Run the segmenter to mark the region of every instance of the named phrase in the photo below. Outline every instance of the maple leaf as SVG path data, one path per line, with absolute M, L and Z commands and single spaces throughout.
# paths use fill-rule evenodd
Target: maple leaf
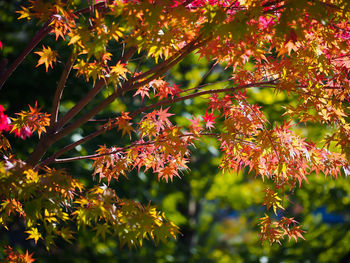
M 68 45 L 71 45 L 79 41 L 80 39 L 81 41 L 81 36 L 77 34 L 69 34 L 70 36 L 70 42 L 69 40 Z
M 158 80 L 153 80 L 150 84 L 150 86 L 152 86 L 155 92 L 155 96 L 159 97 L 159 101 L 160 100 L 169 96 L 171 96 L 171 98 L 174 98 L 181 90 L 178 85 L 170 86 L 171 85 L 167 82 L 161 79 L 156 79 Z
M 55 51 L 51 49 L 52 48 L 48 46 L 47 48 L 43 45 L 42 51 L 33 52 L 40 56 L 40 58 L 36 66 L 38 67 L 39 65 L 44 64 L 45 64 L 46 69 L 46 73 L 48 70 L 49 65 L 52 69 L 53 67 L 52 63 L 54 62 L 54 64 L 57 60 L 58 53 Z
M 261 221 L 259 222 L 260 228 L 261 241 L 262 243 L 266 240 L 268 240 L 269 241 L 271 245 L 275 242 L 280 243 L 281 234 L 282 234 L 281 230 L 275 227 L 275 225 L 272 219 L 266 214 L 265 215 L 265 216 L 259 219 Z
M 39 176 L 37 172 L 31 169 L 29 169 L 23 172 L 26 176 L 27 182 L 31 182 L 36 183 L 39 181 Z
M 55 9 L 55 14 L 51 17 L 52 19 L 50 26 L 53 29 L 50 31 L 54 33 L 56 37 L 56 42 L 59 36 L 63 38 L 61 39 L 65 39 L 65 35 L 69 32 L 72 32 L 72 29 L 76 27 L 76 24 L 74 19 L 78 17 L 71 11 L 73 10 L 64 10 L 66 9 L 63 3 L 59 2 L 55 2 L 57 3 L 53 6 L 53 9 Z
M 10 143 L 4 135 L 0 133 L 0 149 L 4 149 L 2 150 L 6 151 L 8 150 L 11 149 L 11 147 Z
M 153 118 L 148 115 L 147 114 L 139 124 L 139 131 L 141 132 L 141 136 L 147 136 L 150 138 L 158 136 L 159 134 L 160 129 L 163 128 L 162 124 L 160 121 L 156 121 L 155 118 Z M 156 113 L 154 110 L 153 114 L 156 115 Z
M 11 132 L 14 132 L 18 134 L 18 136 L 24 137 L 25 136 L 31 135 L 31 132 L 37 131 L 40 139 L 40 137 L 42 132 L 46 132 L 46 128 L 45 127 L 50 125 L 50 117 L 49 119 L 50 114 L 40 112 L 41 108 L 38 108 L 37 102 L 36 102 L 34 107 L 29 106 L 29 111 L 22 111 L 19 113 L 15 113 L 20 117 L 16 118 L 12 118 L 13 122 L 10 124 L 12 124 L 12 128 Z
M 190 129 L 194 134 L 199 134 L 199 132 L 203 129 L 200 123 L 200 117 L 196 118 L 196 117 L 192 115 L 192 119 L 187 119 L 191 122 Z
M 109 229 L 111 227 L 107 224 L 98 224 L 95 229 L 96 230 L 96 234 L 95 235 L 96 237 L 101 236 L 102 236 L 102 237 L 104 241 L 106 237 L 106 233 L 107 234 L 111 233 Z
M 43 239 L 42 235 L 39 233 L 37 228 L 32 228 L 29 230 L 24 232 L 29 234 L 29 237 L 26 239 L 34 239 L 35 243 L 36 244 L 39 239 Z
M 216 128 L 212 125 L 216 123 L 215 122 L 214 120 L 217 118 L 214 116 L 213 117 L 213 112 L 210 114 L 209 114 L 206 112 L 204 117 L 202 117 L 205 122 L 206 126 L 206 129 L 207 127 L 210 131 L 212 128 Z
M 169 178 L 171 182 L 173 181 L 173 177 L 175 176 L 180 178 L 180 176 L 178 172 L 178 167 L 176 162 L 172 160 L 166 165 L 163 166 L 165 167 L 161 167 L 156 171 L 158 174 L 158 180 L 163 179 L 168 183 Z
M 12 247 L 10 246 L 6 246 L 5 249 L 5 254 L 7 254 L 6 261 L 6 262 L 13 263 L 32 263 L 36 260 L 32 257 L 33 255 L 33 253 L 29 254 L 28 250 L 27 249 L 25 254 L 22 254 L 18 251 L 14 251 Z
M 118 126 L 118 131 L 121 130 L 122 130 L 122 136 L 123 136 L 127 133 L 131 140 L 131 132 L 133 131 L 132 124 L 132 123 L 128 121 L 132 119 L 129 115 L 129 112 L 122 112 L 120 116 L 116 118 L 115 122 Z
M 48 221 L 49 223 L 53 222 L 57 222 L 57 218 L 54 216 L 57 215 L 53 212 L 50 212 L 46 209 L 45 208 L 44 215 L 44 220 Z
M 17 212 L 20 216 L 24 216 L 25 218 L 25 212 L 23 209 L 22 203 L 18 201 L 17 200 L 12 198 L 11 200 L 7 199 L 2 202 L 1 205 L 5 211 L 9 215 L 13 212 Z
M 111 28 L 110 29 L 110 33 L 113 38 L 117 41 L 123 36 L 123 31 L 124 33 L 125 29 L 124 27 L 120 27 L 118 24 L 112 24 Z
M 130 72 L 129 71 L 125 66 L 125 64 L 118 62 L 115 66 L 111 66 L 110 74 L 110 78 L 114 79 L 118 79 L 121 78 L 126 80 L 127 78 L 126 74 Z
M 289 240 L 294 237 L 294 239 L 297 243 L 298 238 L 304 239 L 305 240 L 304 236 L 303 238 L 303 233 L 305 233 L 307 232 L 301 229 L 300 230 L 300 226 L 294 226 L 293 228 L 289 230 L 287 236 L 288 234 Z
M 34 253 L 29 254 L 27 249 L 26 252 L 23 256 L 23 259 L 25 263 L 32 263 L 36 261 L 33 257 L 32 257 Z
M 276 193 L 271 189 L 268 188 L 264 190 L 266 192 L 266 196 L 265 194 L 263 205 L 266 205 L 267 209 L 267 210 L 271 207 L 272 207 L 275 214 L 277 215 L 277 208 L 281 209 L 285 210 L 284 209 L 281 204 L 281 198 L 278 197 L 277 193 Z
M 171 123 L 168 119 L 168 117 L 175 115 L 167 112 L 168 111 L 170 107 L 169 107 L 164 110 L 163 110 L 161 106 L 161 109 L 156 112 L 158 113 L 156 113 L 158 117 L 159 121 L 166 123 L 168 125 L 172 124 Z
M 67 227 L 63 227 L 59 232 L 59 233 L 63 239 L 67 241 L 69 243 L 73 243 L 69 240 L 74 239 L 74 235 L 73 237 L 74 232 L 72 231 Z
M 20 138 L 24 140 L 29 137 L 31 137 L 32 133 L 32 132 L 28 126 L 24 126 L 20 129 L 17 129 L 13 130 L 13 132 L 15 135 L 15 136 Z
M 94 171 L 93 175 L 99 174 L 100 180 L 107 177 L 108 184 L 114 177 L 117 181 L 120 174 L 126 177 L 126 173 L 129 169 L 129 162 L 128 160 L 121 151 L 119 153 L 119 148 L 114 147 L 110 149 L 104 146 L 100 146 L 100 148 L 96 151 L 101 157 L 94 158 L 94 162 L 92 167 L 94 167 Z
M 149 86 L 143 86 L 139 88 L 138 89 L 133 96 L 135 97 L 136 96 L 140 94 L 141 98 L 141 103 L 146 95 L 149 99 L 150 98 L 149 91 L 150 87 L 149 89 Z
M 289 56 L 291 53 L 291 51 L 297 51 L 299 47 L 298 44 L 298 42 L 289 41 L 285 44 L 285 48 L 287 48 Z
M 21 15 L 17 18 L 18 20 L 21 19 L 27 18 L 29 20 L 31 19 L 30 12 L 31 11 L 27 8 L 22 6 L 21 7 L 22 10 L 18 11 L 15 12 Z

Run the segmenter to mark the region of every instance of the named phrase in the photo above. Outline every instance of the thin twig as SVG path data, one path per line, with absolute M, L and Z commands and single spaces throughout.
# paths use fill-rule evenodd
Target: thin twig
M 88 159 L 92 159 L 101 157 L 114 154 L 119 153 L 134 147 L 150 145 L 155 143 L 158 142 L 164 142 L 168 140 L 166 139 L 160 139 L 162 140 L 154 141 L 150 141 L 142 143 L 135 143 L 128 146 L 122 148 L 118 148 L 117 150 L 106 153 L 81 156 L 73 157 L 69 158 L 53 159 L 51 163 L 62 163 L 75 161 Z M 217 137 L 221 135 L 220 134 L 212 133 L 201 133 L 200 136 L 213 136 Z M 180 137 L 194 137 L 194 138 L 198 137 L 197 135 L 193 134 L 182 134 L 184 135 L 180 135 Z M 234 139 L 245 143 L 254 143 L 252 142 L 239 139 Z M 46 165 L 43 162 L 42 165 Z
M 179 91 L 180 92 L 175 93 L 175 96 L 179 96 L 179 94 L 185 93 L 194 90 L 198 91 L 198 90 L 208 86 L 215 85 L 221 83 L 227 82 L 231 80 L 228 79 L 226 80 L 224 80 L 211 83 L 208 83 L 196 86 L 196 87 L 183 90 Z M 89 122 L 107 122 L 111 119 L 89 119 Z M 194 92 L 193 94 L 195 94 Z
M 147 111 L 154 108 L 174 103 L 180 101 L 199 96 L 207 94 L 211 94 L 227 92 L 247 88 L 259 86 L 260 87 L 264 87 L 264 85 L 272 85 L 275 80 L 268 81 L 248 84 L 229 88 L 213 90 L 209 90 L 196 93 L 181 97 L 171 99 L 163 100 L 159 102 L 142 108 L 134 112 L 128 116 L 133 117 L 141 113 Z M 102 128 L 77 141 L 62 148 L 57 152 L 41 163 L 46 165 L 53 162 L 56 158 L 69 151 L 73 149 L 77 146 L 86 142 L 102 134 L 108 130 L 113 128 L 117 126 L 117 124 L 112 124 L 109 128 L 105 127 Z
M 153 108 L 162 106 L 170 104 L 199 96 L 209 94 L 213 94 L 226 92 L 238 90 L 246 88 L 255 87 L 263 87 L 266 85 L 273 85 L 275 80 L 269 80 L 271 81 L 266 81 L 247 84 L 234 87 L 219 89 L 215 89 L 207 90 L 195 93 L 180 97 L 164 100 L 154 104 L 146 106 L 132 113 L 130 116 L 134 116 L 142 112 L 147 111 Z

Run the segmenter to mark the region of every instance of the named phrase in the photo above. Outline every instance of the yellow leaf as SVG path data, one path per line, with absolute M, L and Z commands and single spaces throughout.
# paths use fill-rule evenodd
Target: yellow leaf
M 48 69 L 49 65 L 52 69 L 53 66 L 52 63 L 57 61 L 57 59 L 56 57 L 58 56 L 57 52 L 53 50 L 48 46 L 46 49 L 44 45 L 42 51 L 40 51 L 34 52 L 40 56 L 40 58 L 37 65 L 36 65 L 37 67 L 42 64 L 45 64 L 46 70 L 47 73 Z
M 31 169 L 24 171 L 25 176 L 26 174 L 27 182 L 29 183 L 33 182 L 35 183 L 39 181 L 39 178 L 38 173 Z
M 30 17 L 30 12 L 28 8 L 21 6 L 22 10 L 18 11 L 15 12 L 21 15 L 19 16 L 21 17 L 16 18 L 19 19 L 17 20 L 27 18 L 28 20 L 32 19 Z
M 45 209 L 44 214 L 45 218 L 43 219 L 49 222 L 49 223 L 53 222 L 57 222 L 57 218 L 55 217 L 55 213 L 52 213 L 47 210 L 48 209 Z
M 34 239 L 35 243 L 35 245 L 40 238 L 43 239 L 41 234 L 39 233 L 37 228 L 31 228 L 31 230 L 25 231 L 25 232 L 29 234 L 29 237 L 26 239 Z
M 69 45 L 76 43 L 79 39 L 80 41 L 81 36 L 80 38 L 80 35 L 73 35 L 70 40 L 68 44 Z
M 116 65 L 111 67 L 111 71 L 110 72 L 111 76 L 117 76 L 117 78 L 122 77 L 120 78 L 127 79 L 126 75 L 129 71 L 125 66 L 125 65 L 119 62 Z

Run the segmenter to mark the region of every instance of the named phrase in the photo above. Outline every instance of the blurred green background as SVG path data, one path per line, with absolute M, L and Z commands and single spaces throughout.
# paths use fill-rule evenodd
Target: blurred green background
M 260 245 L 257 226 L 258 218 L 263 216 L 265 210 L 261 205 L 264 185 L 260 178 L 256 178 L 245 171 L 238 174 L 222 174 L 218 167 L 220 156 L 217 142 L 212 138 L 206 138 L 196 144 L 196 149 L 192 149 L 190 171 L 183 174 L 181 179 L 175 178 L 173 183 L 158 182 L 156 176 L 141 172 L 111 183 L 120 197 L 137 200 L 144 204 L 150 202 L 161 210 L 180 227 L 181 233 L 176 240 L 156 246 L 150 241 L 145 243 L 143 247 L 134 249 L 120 248 L 116 238 L 94 239 L 92 233 L 81 231 L 73 244 L 57 241 L 57 246 L 48 251 L 40 242 L 36 245 L 31 241 L 27 241 L 20 222 L 14 222 L 9 233 L 3 227 L 0 231 L 0 247 L 9 244 L 22 251 L 29 250 L 39 262 L 150 262 L 154 263 L 177 262 L 216 262 L 220 263 L 239 262 L 350 262 L 350 185 L 348 179 L 343 177 L 337 179 L 325 178 L 321 175 L 308 178 L 310 184 L 305 184 L 292 195 L 284 198 L 285 214 L 292 216 L 303 225 L 305 241 L 284 240 L 283 245 Z M 9 116 L 38 102 L 44 111 L 49 111 L 56 84 L 70 50 L 56 43 L 53 36 L 49 36 L 43 42 L 59 51 L 61 61 L 47 73 L 42 67 L 36 68 L 37 55 L 31 53 L 11 77 L 0 92 L 0 101 Z M 0 52 L 1 60 L 7 59 L 11 63 L 19 54 L 41 26 L 32 21 L 18 21 L 15 11 L 19 9 L 23 1 L 15 0 L 10 2 L 0 0 L 0 40 L 4 46 Z M 196 87 L 213 63 L 192 54 L 166 74 L 166 80 L 183 88 Z M 262 106 L 271 124 L 282 123 L 283 105 L 295 102 L 298 98 L 282 93 L 275 94 L 272 89 L 250 89 L 248 93 L 250 103 L 256 103 Z M 206 100 L 201 97 L 171 105 L 171 112 L 177 114 L 172 120 L 180 124 L 188 124 L 187 118 L 193 115 L 197 116 L 205 114 Z M 80 98 L 88 88 L 84 81 L 71 75 L 67 83 L 60 112 L 64 113 Z M 104 136 L 78 147 L 69 156 L 93 153 L 99 144 L 109 146 L 126 144 L 114 130 Z M 132 111 L 140 107 L 142 102 L 131 94 L 118 100 L 99 116 L 103 117 L 119 113 L 123 110 Z M 87 185 L 97 183 L 91 179 L 91 161 L 80 161 L 63 166 L 75 177 L 84 181 Z M 295 129 L 297 133 L 317 142 L 330 130 L 326 127 L 297 125 Z M 9 136 L 18 157 L 24 158 L 33 148 L 37 140 L 35 136 L 25 141 Z M 96 129 L 96 124 L 89 123 L 55 146 L 52 151 L 78 139 Z M 231 73 L 218 64 L 204 81 L 213 82 L 229 78 Z M 97 102 L 110 93 L 107 89 L 97 97 Z M 117 45 L 110 51 L 116 55 L 121 52 L 121 48 Z M 143 70 L 152 67 L 152 62 L 142 63 Z M 136 59 L 129 67 L 136 67 L 137 63 Z M 221 83 L 216 87 L 224 87 L 229 83 Z

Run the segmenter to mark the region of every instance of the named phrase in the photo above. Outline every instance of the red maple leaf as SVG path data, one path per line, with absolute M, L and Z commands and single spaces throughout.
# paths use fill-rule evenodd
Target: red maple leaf
M 206 129 L 207 127 L 210 131 L 212 127 L 213 128 L 214 128 L 213 124 L 215 124 L 215 121 L 214 121 L 216 118 L 216 116 L 213 116 L 213 113 L 209 114 L 206 112 L 205 116 L 203 117 L 203 121 L 204 120 L 206 124 Z

